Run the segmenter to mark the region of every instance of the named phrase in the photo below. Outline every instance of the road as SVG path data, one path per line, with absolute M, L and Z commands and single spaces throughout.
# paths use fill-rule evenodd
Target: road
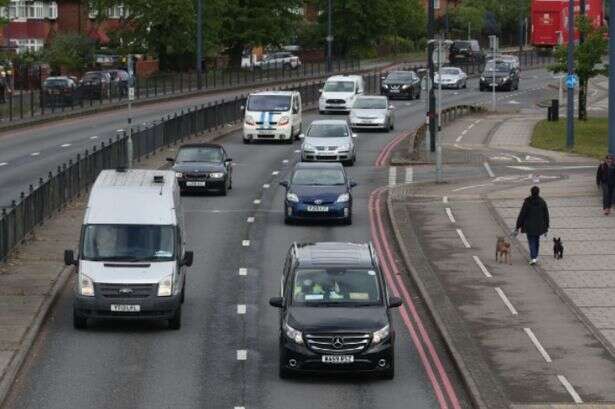
M 277 311 L 268 305 L 269 297 L 277 294 L 283 260 L 291 241 L 364 241 L 378 239 L 384 250 L 388 250 L 386 228 L 376 234 L 371 227 L 379 215 L 370 199 L 373 191 L 390 183 L 390 170 L 372 166 L 382 150 L 401 131 L 415 128 L 424 118 L 424 101 L 394 102 L 397 108 L 396 132 L 388 134 L 371 132 L 359 134 L 359 157 L 356 165 L 347 170 L 358 184 L 355 193 L 353 226 L 313 225 L 287 226 L 283 224 L 282 203 L 284 191 L 278 186 L 298 159 L 298 145 L 242 145 L 238 132 L 221 139 L 235 163 L 234 187 L 228 197 L 188 196 L 183 198 L 189 247 L 195 251 L 195 265 L 189 272 L 183 327 L 177 332 L 166 330 L 166 324 L 101 322 L 86 331 L 73 331 L 71 317 L 71 285 L 67 285 L 51 314 L 4 408 L 188 408 L 407 408 L 410 402 L 413 408 L 470 408 L 457 375 L 409 282 L 389 281 L 396 292 L 414 294 L 405 298 L 406 306 L 394 314 L 397 337 L 396 376 L 394 380 L 316 378 L 282 381 L 277 378 Z M 0 185 L 5 186 L 12 172 L 23 174 L 22 184 L 46 167 L 71 153 L 59 147 L 64 142 L 83 150 L 93 133 L 102 137 L 121 125 L 121 113 L 109 113 L 100 118 L 70 120 L 68 124 L 37 129 L 34 136 L 5 137 L 0 140 L 0 147 L 9 141 L 12 165 L 0 168 Z M 549 75 L 543 71 L 528 71 L 520 94 L 497 93 L 504 103 L 512 97 L 528 108 L 540 99 L 540 89 Z M 485 102 L 490 101 L 490 95 L 478 92 L 473 81 L 468 90 L 446 91 L 447 104 Z M 160 117 L 163 112 L 152 106 L 139 111 L 139 122 Z M 473 176 L 474 166 L 460 166 L 458 177 Z M 425 168 L 413 176 L 418 180 L 433 177 L 432 169 Z M 394 256 L 388 255 L 389 280 L 397 268 Z M 306 115 L 306 124 L 317 116 Z M 28 157 L 34 150 L 41 152 L 38 156 Z M 242 305 L 246 306 L 245 314 L 238 314 Z

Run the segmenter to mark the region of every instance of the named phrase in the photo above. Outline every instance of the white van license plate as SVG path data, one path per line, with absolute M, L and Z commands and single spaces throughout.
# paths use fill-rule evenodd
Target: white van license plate
M 352 355 L 326 355 L 322 356 L 322 363 L 339 364 L 349 364 L 354 362 L 354 356 Z
M 206 182 L 204 181 L 190 181 L 186 182 L 186 185 L 190 187 L 204 187 L 206 186 Z
M 140 305 L 123 305 L 111 304 L 110 308 L 112 312 L 140 312 Z

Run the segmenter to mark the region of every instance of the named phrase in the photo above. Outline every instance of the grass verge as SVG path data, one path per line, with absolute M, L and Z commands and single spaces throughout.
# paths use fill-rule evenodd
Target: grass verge
M 570 152 L 599 159 L 602 159 L 607 154 L 608 132 L 608 118 L 590 118 L 586 121 L 579 121 L 575 119 L 574 123 L 575 129 L 575 143 L 574 148 L 570 150 L 566 146 L 566 118 L 562 118 L 557 122 L 550 122 L 546 120 L 539 122 L 536 126 L 532 137 L 531 146 L 542 149 L 558 151 Z

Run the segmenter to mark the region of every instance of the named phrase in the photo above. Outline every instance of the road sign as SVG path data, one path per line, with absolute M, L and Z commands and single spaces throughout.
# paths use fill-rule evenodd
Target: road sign
M 129 87 L 128 92 L 128 97 L 129 101 L 134 101 L 135 97 L 135 88 L 133 87 Z
M 578 84 L 578 77 L 574 74 L 569 74 L 566 78 L 566 84 L 567 88 L 572 89 Z

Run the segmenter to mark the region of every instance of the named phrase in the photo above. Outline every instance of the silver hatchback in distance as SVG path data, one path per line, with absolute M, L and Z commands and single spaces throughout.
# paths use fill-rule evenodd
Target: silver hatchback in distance
M 395 116 L 394 115 L 394 107 L 389 105 L 388 98 L 384 96 L 360 96 L 355 101 L 350 113 L 350 121 L 352 129 L 377 129 L 387 131 L 394 129 Z
M 351 166 L 355 163 L 357 154 L 355 141 L 356 135 L 353 134 L 348 124 L 345 120 L 315 120 L 311 124 L 306 133 L 299 136 L 304 140 L 301 149 L 301 161 L 319 161 L 342 162 L 343 165 Z

